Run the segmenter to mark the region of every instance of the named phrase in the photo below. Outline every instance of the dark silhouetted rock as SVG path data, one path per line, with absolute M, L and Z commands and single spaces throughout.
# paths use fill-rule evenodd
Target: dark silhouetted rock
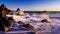
M 4 18 L 6 16 L 7 10 L 6 5 L 2 4 L 0 7 L 0 12 L 1 14 L 0 15 L 3 15 L 1 16 L 0 17 Z
M 43 13 L 44 13 L 48 12 L 44 10 Z
M 13 15 L 13 11 L 9 9 L 7 10 L 7 14 Z
M 28 16 L 24 18 L 30 18 Z
M 18 9 L 17 7 L 17 11 L 20 11 L 19 7 Z
M 44 20 L 41 20 L 41 22 L 51 23 L 46 19 L 42 19 Z
M 1 31 L 5 31 L 5 32 L 11 29 L 12 27 L 12 26 L 8 19 L 5 19 L 8 9 L 7 7 L 6 9 L 6 5 L 2 4 L 0 7 L 0 29 Z M 10 20 L 12 19 L 10 18 L 9 18 Z
M 0 6 L 0 18 L 2 18 L 2 8 Z
M 25 13 L 23 11 L 18 8 L 17 7 L 17 11 L 18 13 L 16 14 L 21 16 Z
M 6 8 L 6 6 L 7 5 L 3 4 L 1 5 L 2 9 Z
M 25 23 L 21 21 L 18 21 L 18 23 L 24 25 Z
M 8 21 L 10 20 L 2 19 L 2 24 L 3 22 L 4 27 L 4 31 L 6 31 L 10 30 L 12 28 L 12 24 Z M 5 30 L 6 28 L 9 30 Z
M 26 24 L 22 26 L 25 27 L 27 29 L 33 29 L 33 26 L 29 24 Z
M 8 17 L 8 20 L 13 20 L 13 18 L 12 17 Z
M 2 17 L 3 19 L 6 15 L 6 11 L 4 9 L 2 12 Z
M 2 20 L 0 20 L 0 31 L 4 31 L 4 23 L 3 25 Z

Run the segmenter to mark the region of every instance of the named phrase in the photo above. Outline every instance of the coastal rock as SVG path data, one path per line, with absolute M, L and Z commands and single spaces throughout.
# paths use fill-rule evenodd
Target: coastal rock
M 27 32 L 29 33 L 25 33 L 28 34 L 35 34 L 35 32 Z
M 30 17 L 28 16 L 24 18 L 26 18 L 26 19 Z
M 17 9 L 18 14 L 16 15 L 23 15 L 25 13 L 23 11 L 18 8 Z
M 45 23 L 43 22 L 50 23 L 47 19 L 44 19 L 40 21 L 42 22 Z
M 8 30 L 5 30 L 7 31 L 11 29 L 12 28 L 12 24 L 8 21 L 10 20 L 3 19 L 4 30 L 4 32 L 6 27 Z
M 6 8 L 6 5 L 5 4 L 1 4 L 2 9 Z
M 5 32 L 11 29 L 12 28 L 12 24 L 8 21 L 11 20 L 11 18 L 7 19 L 6 20 L 6 15 L 9 11 L 8 12 L 8 7 L 7 9 L 5 4 L 2 4 L 0 7 L 0 28 L 1 26 L 0 30 L 2 31 L 6 31 Z
M 35 28 L 33 26 L 29 24 L 25 24 L 25 25 L 22 26 L 25 27 L 27 30 Z
M 25 23 L 21 21 L 18 21 L 18 24 L 20 24 L 24 25 Z

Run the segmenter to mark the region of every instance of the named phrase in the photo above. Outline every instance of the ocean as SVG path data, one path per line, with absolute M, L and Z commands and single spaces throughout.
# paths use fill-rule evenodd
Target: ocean
M 24 12 L 26 13 L 22 16 L 16 15 L 12 15 L 13 18 L 16 22 L 21 21 L 25 23 L 25 24 L 29 24 L 33 26 L 35 28 L 32 30 L 21 30 L 24 28 L 21 28 L 20 24 L 15 24 L 15 25 L 11 31 L 6 32 L 4 33 L 8 33 L 19 34 L 17 33 L 29 34 L 31 32 L 35 33 L 36 34 L 36 33 L 41 34 L 60 34 L 60 18 L 59 20 L 60 16 L 60 12 L 48 12 L 47 14 L 49 15 L 46 19 L 49 18 L 47 19 L 51 18 L 50 21 L 51 19 L 51 23 L 42 23 L 41 20 L 45 19 L 43 17 L 47 17 L 45 16 L 41 17 L 43 16 L 39 16 L 43 14 L 43 12 Z M 26 19 L 25 17 L 30 17 Z M 10 16 L 9 14 L 8 16 Z M 34 29 L 35 29 L 35 30 L 34 31 Z
M 60 19 L 60 11 L 47 11 L 47 13 L 51 19 L 52 18 Z M 36 14 L 34 15 L 39 15 L 43 14 L 43 11 L 24 11 L 24 13 L 29 13 L 31 15 Z

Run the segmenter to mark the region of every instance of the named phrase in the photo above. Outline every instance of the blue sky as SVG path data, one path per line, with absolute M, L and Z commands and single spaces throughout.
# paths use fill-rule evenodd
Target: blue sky
M 18 8 L 22 9 L 20 10 L 31 11 L 41 11 L 45 10 L 50 11 L 59 11 L 60 9 L 60 0 L 0 0 L 0 5 L 4 3 L 5 5 L 6 3 L 7 8 L 11 9 L 12 10 L 16 10 Z

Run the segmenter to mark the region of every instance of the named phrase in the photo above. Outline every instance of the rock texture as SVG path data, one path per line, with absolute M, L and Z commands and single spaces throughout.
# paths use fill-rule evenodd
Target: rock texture
M 17 9 L 18 14 L 16 15 L 23 15 L 25 13 L 23 11 L 18 8 Z
M 0 30 L 2 31 L 6 31 L 5 32 L 9 30 L 12 26 L 9 21 L 8 19 L 5 19 L 6 15 L 9 11 L 8 10 L 10 9 L 6 8 L 6 5 L 2 4 L 0 7 L 0 28 L 1 26 Z

